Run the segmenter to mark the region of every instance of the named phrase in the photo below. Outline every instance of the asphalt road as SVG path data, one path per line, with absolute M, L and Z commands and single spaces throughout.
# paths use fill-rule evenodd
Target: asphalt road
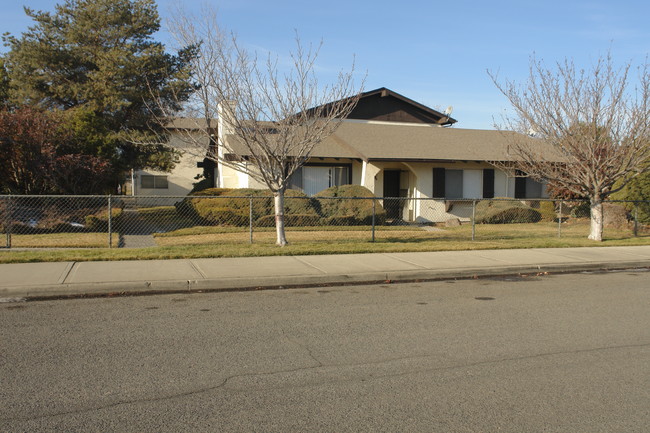
M 0 432 L 60 431 L 65 432 L 338 432 L 353 431 L 390 432 L 648 432 L 650 419 L 650 272 L 625 272 L 346 287 L 37 302 L 0 304 Z

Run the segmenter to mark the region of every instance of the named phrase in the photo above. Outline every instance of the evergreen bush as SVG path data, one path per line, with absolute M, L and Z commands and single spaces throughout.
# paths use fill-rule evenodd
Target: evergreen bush
M 364 187 L 359 185 L 345 185 L 331 187 L 316 194 L 313 198 L 317 200 L 319 213 L 324 218 L 324 222 L 329 225 L 368 225 L 372 224 L 374 195 L 371 191 Z M 386 213 L 378 200 L 375 204 L 375 224 L 380 225 L 385 224 L 386 218 Z
M 535 223 L 541 221 L 541 214 L 538 210 L 534 209 L 519 201 L 515 200 L 485 200 L 477 203 L 476 208 L 476 223 L 483 224 L 496 224 L 519 223 Z

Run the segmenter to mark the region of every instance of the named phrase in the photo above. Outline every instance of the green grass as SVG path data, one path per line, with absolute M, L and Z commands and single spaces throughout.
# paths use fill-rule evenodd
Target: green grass
M 55 261 L 122 260 L 139 260 L 217 257 L 240 257 L 286 255 L 334 254 L 423 251 L 445 251 L 495 249 L 650 245 L 650 236 L 647 232 L 637 237 L 633 237 L 630 229 L 605 229 L 603 242 L 597 243 L 587 239 L 589 227 L 587 223 L 562 224 L 562 237 L 557 237 L 557 224 L 551 223 L 532 224 L 476 225 L 476 241 L 471 241 L 471 225 L 426 232 L 420 228 L 407 226 L 381 227 L 376 232 L 376 242 L 371 242 L 370 227 L 327 227 L 288 229 L 286 234 L 290 244 L 283 248 L 276 247 L 273 228 L 258 229 L 253 233 L 254 244 L 249 244 L 249 232 L 240 228 L 195 227 L 178 230 L 172 233 L 159 234 L 154 238 L 162 246 L 149 248 L 122 249 L 112 248 L 28 250 L 0 250 L 0 263 Z M 106 234 L 99 234 L 105 243 Z M 35 236 L 54 236 L 50 235 L 30 235 Z

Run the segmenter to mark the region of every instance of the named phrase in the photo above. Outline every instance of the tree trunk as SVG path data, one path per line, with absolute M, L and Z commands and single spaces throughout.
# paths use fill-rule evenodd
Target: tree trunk
M 591 222 L 590 233 L 587 239 L 598 241 L 602 241 L 603 227 L 603 206 L 601 198 L 591 198 L 590 208 Z
M 274 202 L 275 214 L 276 232 L 277 236 L 276 245 L 281 246 L 286 246 L 288 243 L 286 239 L 284 221 L 284 190 L 281 190 L 274 193 Z

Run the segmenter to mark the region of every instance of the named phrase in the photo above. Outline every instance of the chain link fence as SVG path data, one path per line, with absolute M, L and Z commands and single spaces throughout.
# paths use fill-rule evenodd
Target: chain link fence
M 203 196 L 179 197 L 141 196 L 12 196 L 0 196 L 0 248 L 117 248 L 206 245 L 211 244 L 274 243 L 276 234 L 273 198 L 268 196 Z M 289 197 L 285 199 L 285 225 L 289 242 L 424 242 L 434 240 L 469 241 L 566 237 L 586 238 L 590 230 L 588 202 L 579 201 L 502 199 L 466 200 L 339 197 Z M 604 238 L 621 239 L 649 235 L 650 217 L 650 201 L 609 201 L 604 204 Z

